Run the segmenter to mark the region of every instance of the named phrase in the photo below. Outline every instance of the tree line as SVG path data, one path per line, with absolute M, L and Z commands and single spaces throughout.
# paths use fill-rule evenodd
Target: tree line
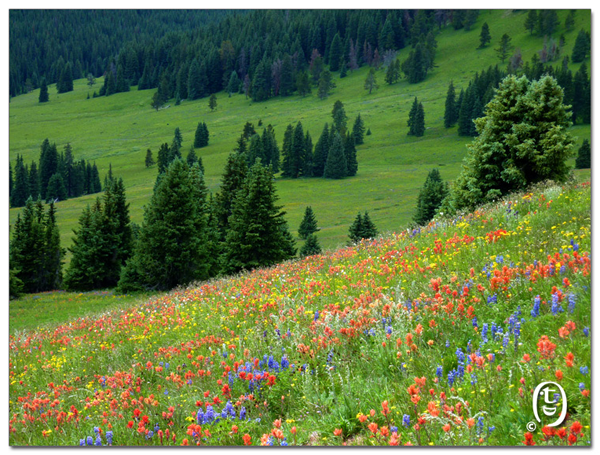
M 32 161 L 30 165 L 25 164 L 22 155 L 17 155 L 14 171 L 11 164 L 9 164 L 9 195 L 11 207 L 23 207 L 29 198 L 35 199 L 40 198 L 45 201 L 61 200 L 101 192 L 102 188 L 98 169 L 95 163 L 84 160 L 76 160 L 71 146 L 68 142 L 59 154 L 55 143 L 51 144 L 46 138 L 41 145 L 40 157 L 38 162 Z

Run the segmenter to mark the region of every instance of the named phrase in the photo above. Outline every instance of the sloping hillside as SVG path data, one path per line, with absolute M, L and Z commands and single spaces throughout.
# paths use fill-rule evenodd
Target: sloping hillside
M 454 219 L 437 219 L 421 230 L 409 230 L 332 252 L 149 299 L 146 303 L 33 331 L 22 332 L 10 337 L 10 444 L 15 445 L 294 445 L 368 445 L 372 444 L 455 445 L 590 444 L 590 294 L 590 187 L 587 183 L 570 186 L 544 186 Z M 543 381 L 556 381 L 565 389 L 568 414 L 565 425 L 550 429 L 548 419 L 536 424 L 531 405 L 532 390 Z

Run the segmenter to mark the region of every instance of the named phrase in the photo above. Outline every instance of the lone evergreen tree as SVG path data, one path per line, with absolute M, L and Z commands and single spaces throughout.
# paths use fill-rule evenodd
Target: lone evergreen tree
M 485 22 L 482 26 L 482 27 L 479 39 L 480 39 L 480 44 L 478 48 L 480 49 L 485 47 L 489 44 L 491 40 L 491 36 L 487 22 Z
M 318 231 L 317 221 L 311 206 L 307 206 L 305 210 L 304 216 L 298 230 L 299 237 L 302 239 L 307 239 L 308 236 Z
M 210 96 L 209 101 L 209 107 L 213 112 L 217 107 L 217 98 L 215 94 L 214 93 Z
M 349 229 L 349 237 L 352 243 L 356 243 L 360 241 L 363 237 L 362 236 L 363 226 L 362 215 L 358 212 L 357 216 L 351 225 Z
M 375 70 L 374 68 L 371 68 L 369 72 L 365 81 L 364 88 L 369 91 L 369 94 L 371 94 L 373 90 L 378 88 L 378 87 Z
M 586 138 L 578 150 L 578 155 L 576 160 L 575 169 L 586 169 L 591 168 L 591 150 L 589 141 Z
M 524 24 L 526 30 L 527 30 L 532 34 L 536 27 L 538 22 L 538 18 L 537 11 L 535 10 L 529 10 L 527 17 Z
M 49 97 L 48 86 L 47 86 L 45 78 L 43 78 L 40 87 L 39 103 L 49 102 Z
M 512 49 L 511 38 L 506 32 L 501 38 L 498 49 L 495 49 L 498 56 L 503 63 L 510 54 Z
M 347 117 L 344 106 L 342 102 L 338 100 L 334 104 L 333 111 L 332 109 L 333 126 L 337 132 L 341 135 L 345 134 L 347 122 L 348 117 Z
M 150 149 L 147 149 L 145 160 L 145 164 L 146 168 L 150 167 L 155 164 L 155 162 L 153 158 L 152 153 Z
M 413 220 L 420 225 L 426 225 L 434 216 L 447 194 L 448 189 L 443 183 L 438 169 L 434 169 L 429 172 L 424 185 L 420 191 L 417 203 L 417 210 Z
M 366 210 L 362 220 L 362 238 L 366 239 L 370 239 L 375 238 L 378 234 L 377 228 L 370 218 L 368 213 Z
M 348 131 L 344 138 L 344 152 L 346 157 L 347 167 L 347 176 L 355 176 L 358 170 L 357 153 L 353 136 Z

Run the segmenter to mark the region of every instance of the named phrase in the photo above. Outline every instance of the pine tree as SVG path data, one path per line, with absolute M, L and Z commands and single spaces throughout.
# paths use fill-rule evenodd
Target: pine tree
M 250 170 L 248 177 L 241 190 L 237 192 L 232 208 L 232 213 L 224 247 L 223 264 L 225 273 L 234 273 L 244 270 L 249 270 L 259 267 L 270 266 L 290 258 L 289 252 L 293 246 L 283 217 L 285 213 L 275 204 L 278 198 L 276 193 L 271 169 L 256 163 Z
M 511 37 L 505 33 L 501 38 L 498 49 L 495 49 L 499 59 L 504 63 L 505 59 L 509 56 L 511 51 L 513 47 L 511 43 Z
M 162 107 L 166 100 L 162 97 L 160 92 L 157 90 L 153 95 L 151 102 L 151 106 L 157 111 Z
M 458 136 L 469 136 L 471 133 L 472 118 L 471 116 L 473 111 L 474 99 L 474 90 L 470 82 L 469 85 L 463 95 L 462 98 L 458 115 Z
M 580 30 L 575 41 L 571 57 L 572 62 L 577 63 L 584 61 L 587 57 L 590 52 L 591 48 L 590 41 L 590 35 L 583 30 Z
M 305 242 L 301 248 L 299 252 L 300 257 L 306 257 L 321 254 L 322 250 L 317 238 L 315 234 L 311 234 L 307 236 L 307 237 Z
M 170 165 L 156 187 L 149 205 L 145 208 L 144 219 L 134 251 L 134 255 L 127 263 L 121 274 L 118 288 L 122 291 L 141 287 L 147 289 L 166 290 L 198 280 L 208 279 L 211 259 L 208 255 L 206 241 L 208 237 L 207 226 L 207 211 L 206 200 L 208 192 L 198 165 L 190 169 L 181 159 L 176 159 Z
M 456 99 L 454 86 L 451 80 L 447 93 L 445 105 L 444 124 L 445 128 L 451 128 L 456 124 L 457 120 Z
M 15 168 L 15 179 L 10 202 L 12 207 L 24 207 L 31 194 L 29 174 L 27 168 L 24 164 L 22 155 L 17 155 L 17 158 Z
M 130 87 L 129 82 L 125 77 L 123 68 L 120 64 L 117 68 L 116 83 L 116 92 L 126 92 L 130 90 Z
M 95 162 L 94 163 L 92 167 L 92 173 L 91 177 L 93 184 L 93 189 L 94 187 L 93 193 L 97 193 L 102 191 L 102 188 L 98 169 Z
M 148 148 L 146 153 L 145 162 L 145 166 L 146 168 L 150 167 L 155 164 L 155 162 L 153 158 L 151 150 Z
M 265 156 L 262 142 L 261 138 L 258 134 L 254 134 L 250 139 L 250 144 L 246 156 L 248 164 L 248 167 L 252 167 L 258 159 L 264 166 L 265 162 Z
M 347 176 L 355 176 L 358 170 L 357 153 L 353 136 L 348 131 L 344 138 L 344 152 L 346 157 L 347 167 Z
M 532 34 L 535 29 L 538 22 L 538 18 L 537 11 L 535 10 L 529 10 L 527 17 L 524 24 L 526 30 L 527 30 Z
M 419 101 L 415 95 L 415 98 L 408 114 L 408 120 L 406 123 L 408 126 L 408 136 L 414 136 L 416 129 L 416 124 L 417 112 L 419 109 Z
M 442 180 L 438 169 L 433 169 L 428 174 L 424 185 L 420 191 L 417 202 L 417 210 L 413 220 L 419 225 L 426 225 L 435 215 L 447 193 L 447 189 Z
M 303 97 L 311 93 L 311 87 L 309 75 L 306 71 L 302 71 L 298 73 L 296 80 L 296 89 L 299 95 Z
M 338 179 L 346 177 L 348 174 L 347 162 L 344 150 L 343 141 L 338 132 L 334 132 L 332 144 L 328 153 L 323 175 L 326 178 Z
M 196 163 L 200 162 L 193 146 L 190 149 L 186 158 L 186 162 L 190 168 Z
M 62 176 L 58 173 L 55 173 L 50 179 L 46 193 L 46 199 L 48 202 L 53 201 L 61 201 L 67 199 L 67 193 Z
M 294 129 L 291 124 L 288 125 L 284 134 L 284 137 L 282 149 L 282 177 L 294 177 L 294 162 L 293 149 L 294 133 Z
M 46 83 L 46 79 L 44 78 L 43 77 L 40 87 L 39 103 L 49 102 L 49 96 L 48 87 Z
M 209 107 L 213 112 L 217 107 L 217 98 L 215 94 L 214 93 L 210 96 L 209 101 Z
M 364 123 L 359 113 L 357 116 L 353 126 L 352 135 L 354 139 L 355 145 L 360 145 L 364 143 L 364 138 L 365 130 Z
M 563 103 L 563 91 L 554 78 L 546 75 L 537 81 L 530 82 L 525 76 L 518 78 L 512 74 L 502 81 L 492 100 L 486 107 L 485 116 L 474 121 L 479 135 L 470 145 L 466 163 L 453 188 L 452 199 L 454 208 L 473 207 L 477 204 L 493 200 L 512 191 L 524 189 L 529 185 L 548 179 L 563 181 L 567 178 L 569 169 L 566 160 L 571 157 L 573 140 L 567 129 L 571 124 L 566 107 Z M 514 128 L 515 121 L 519 123 L 519 129 Z
M 246 158 L 244 153 L 233 153 L 228 156 L 225 168 L 221 179 L 221 183 L 219 191 L 216 195 L 214 213 L 219 230 L 219 239 L 224 241 L 226 233 L 229 227 L 229 218 L 232 213 L 233 202 L 236 196 L 237 192 L 241 190 L 248 174 L 248 168 Z
M 304 216 L 302 220 L 298 230 L 298 234 L 301 239 L 305 239 L 319 230 L 318 228 L 317 221 L 311 206 L 307 206 L 305 210 Z
M 487 22 L 485 22 L 482 26 L 481 32 L 479 37 L 480 41 L 479 49 L 486 47 L 491 41 L 491 36 Z
M 291 156 L 290 177 L 297 178 L 305 174 L 306 170 L 306 154 L 307 156 L 305 136 L 301 122 L 298 122 L 294 130 L 291 153 Z
M 47 138 L 42 144 L 39 162 L 40 164 L 40 191 L 43 199 L 46 199 L 46 191 L 48 187 L 48 184 L 52 175 L 56 174 L 58 170 L 58 164 L 59 158 L 56 146 L 54 143 L 51 146 Z
M 362 240 L 363 225 L 362 216 L 359 211 L 357 216 L 351 225 L 349 229 L 349 237 L 352 243 L 356 243 Z
M 375 225 L 370 218 L 366 210 L 362 220 L 362 238 L 366 239 L 370 239 L 375 238 L 378 234 L 378 232 Z
M 567 16 L 565 20 L 565 29 L 570 32 L 573 28 L 575 23 L 575 10 L 571 10 Z
M 60 246 L 60 235 L 56 223 L 55 208 L 52 203 L 49 207 L 46 216 L 40 199 L 35 202 L 30 198 L 27 202 L 24 209 L 17 217 L 10 246 L 10 267 L 14 272 L 17 279 L 21 281 L 24 292 L 38 292 L 54 290 L 60 287 L 62 276 L 62 261 L 64 257 L 64 251 Z
M 57 83 L 57 89 L 58 93 L 65 93 L 73 90 L 73 79 L 72 70 L 70 62 L 68 62 L 61 73 L 59 80 Z
M 320 74 L 318 85 L 318 97 L 322 100 L 328 97 L 332 89 L 335 88 L 335 84 L 333 81 L 331 73 L 327 70 L 323 70 Z
M 333 111 L 332 109 L 333 126 L 337 132 L 341 135 L 345 134 L 346 130 L 347 120 L 348 118 L 345 111 L 344 106 L 342 102 L 338 100 L 334 104 Z
M 379 88 L 376 77 L 375 70 L 374 68 L 371 68 L 368 74 L 364 84 L 364 88 L 369 91 L 369 94 L 371 94 L 373 90 Z
M 280 169 L 280 154 L 275 135 L 275 131 L 271 125 L 269 125 L 263 130 L 262 141 L 262 147 L 264 152 L 266 165 L 271 165 L 274 174 L 278 173 Z
M 331 44 L 329 51 L 329 59 L 330 71 L 338 71 L 341 67 L 342 60 L 343 56 L 343 44 L 341 39 L 338 33 L 336 33 Z
M 330 138 L 329 128 L 327 123 L 325 123 L 324 128 L 315 146 L 314 152 L 313 167 L 313 176 L 318 177 L 322 177 L 324 172 L 326 162 L 329 150 Z
M 578 150 L 578 154 L 575 165 L 575 169 L 587 169 L 591 168 L 591 150 L 589 141 L 586 138 Z
M 158 153 L 157 161 L 158 167 L 158 174 L 165 172 L 169 164 L 170 149 L 167 143 L 165 143 L 160 146 Z
M 279 94 L 282 96 L 288 96 L 292 94 L 295 89 L 294 68 L 293 64 L 292 59 L 289 54 L 286 54 L 282 60 L 281 73 L 280 87 Z
M 236 71 L 232 71 L 228 82 L 226 90 L 228 94 L 230 98 L 234 92 L 235 93 L 239 91 L 240 84 L 240 80 Z

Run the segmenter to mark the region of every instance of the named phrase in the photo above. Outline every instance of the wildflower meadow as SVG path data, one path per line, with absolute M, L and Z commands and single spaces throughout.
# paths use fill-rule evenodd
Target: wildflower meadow
M 146 299 L 142 305 L 109 309 L 99 316 L 72 319 L 35 330 L 19 330 L 10 336 L 9 360 L 10 444 L 14 446 L 84 446 L 393 445 L 452 446 L 591 445 L 591 331 L 590 184 L 542 185 L 454 219 L 437 218 L 421 229 L 409 229 L 337 250 Z M 552 381 L 564 388 L 566 401 L 559 394 L 550 401 L 567 407 L 565 421 L 556 426 L 534 416 L 532 397 L 537 384 Z

